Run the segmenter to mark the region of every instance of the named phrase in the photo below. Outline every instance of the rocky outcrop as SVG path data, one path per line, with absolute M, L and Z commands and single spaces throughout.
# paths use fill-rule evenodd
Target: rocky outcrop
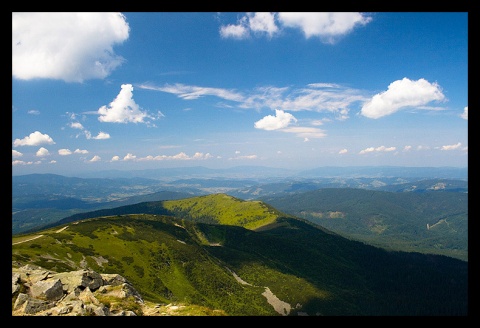
M 17 316 L 132 316 L 143 315 L 142 308 L 144 302 L 141 296 L 125 278 L 116 274 L 100 274 L 91 270 L 82 270 L 59 273 L 29 264 L 19 267 L 12 266 L 12 315 Z

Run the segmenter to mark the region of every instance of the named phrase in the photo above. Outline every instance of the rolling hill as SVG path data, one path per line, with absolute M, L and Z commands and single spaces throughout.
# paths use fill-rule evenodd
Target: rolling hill
M 100 273 L 117 273 L 129 280 L 146 300 L 163 304 L 180 302 L 223 311 L 230 316 L 293 316 L 297 315 L 322 316 L 424 316 L 466 315 L 468 311 L 468 262 L 445 256 L 389 251 L 345 238 L 306 220 L 284 214 L 262 201 L 245 201 L 222 193 L 175 200 L 143 203 L 76 215 L 56 226 L 31 234 L 12 236 L 12 263 L 30 263 L 59 272 L 89 268 Z

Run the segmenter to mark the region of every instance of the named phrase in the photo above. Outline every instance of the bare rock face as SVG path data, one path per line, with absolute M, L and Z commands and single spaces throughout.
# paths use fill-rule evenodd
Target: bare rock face
M 135 289 L 124 277 L 114 274 L 102 274 L 89 270 L 82 270 L 58 273 L 34 265 L 26 265 L 18 268 L 12 267 L 12 301 L 13 305 L 12 316 L 119 316 L 132 316 L 143 315 L 142 310 L 143 300 L 141 296 Z M 122 306 L 129 307 L 135 309 L 122 308 Z

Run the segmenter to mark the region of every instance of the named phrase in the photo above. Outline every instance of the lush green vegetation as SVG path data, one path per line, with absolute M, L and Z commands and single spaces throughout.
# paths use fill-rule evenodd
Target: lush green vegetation
M 31 263 L 59 272 L 87 268 L 103 273 L 117 273 L 127 278 L 147 301 L 165 304 L 171 302 L 187 304 L 229 315 L 270 316 L 285 314 L 332 315 L 467 315 L 468 262 L 444 256 L 387 251 L 344 238 L 305 220 L 287 216 L 260 202 L 247 202 L 221 194 L 179 200 L 139 204 L 135 207 L 115 209 L 119 212 L 130 212 L 134 209 L 149 210 L 130 214 L 115 213 L 74 222 L 41 231 L 31 235 L 13 236 L 12 241 L 12 261 L 26 264 Z M 247 229 L 241 224 L 246 224 L 257 229 Z
M 399 193 L 347 188 L 326 188 L 313 191 L 278 197 L 266 197 L 261 199 L 282 211 L 308 220 L 346 237 L 393 250 L 410 251 L 435 254 L 440 254 L 457 258 L 468 261 L 468 194 L 455 192 L 439 192 L 417 193 L 403 192 Z

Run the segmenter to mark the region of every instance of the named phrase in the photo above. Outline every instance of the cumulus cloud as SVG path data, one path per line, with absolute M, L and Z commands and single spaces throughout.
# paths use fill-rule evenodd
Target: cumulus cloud
M 14 147 L 21 146 L 36 146 L 44 144 L 55 144 L 55 143 L 51 137 L 47 134 L 43 134 L 38 131 L 36 131 L 27 136 L 22 139 L 15 139 L 13 143 Z
M 445 151 L 451 150 L 455 150 L 460 148 L 461 147 L 461 143 L 459 141 L 459 143 L 452 145 L 445 145 L 440 148 L 442 150 L 447 150 Z
M 23 156 L 23 155 L 22 153 L 15 150 L 12 150 L 12 157 L 14 157 L 14 158 Z
M 123 58 L 115 54 L 113 50 L 114 45 L 123 43 L 129 36 L 129 26 L 124 15 L 120 13 L 96 12 L 13 12 L 12 17 L 12 76 L 17 79 L 26 80 L 37 78 L 57 79 L 69 82 L 82 82 L 88 79 L 103 79 L 124 62 Z
M 466 120 L 468 120 L 468 107 L 467 105 L 464 109 L 464 110 L 460 117 Z
M 345 154 L 349 151 L 346 149 L 341 149 L 339 152 L 339 154 Z
M 49 155 L 49 151 L 46 148 L 42 147 L 41 148 L 40 147 L 36 153 L 36 156 L 39 157 L 44 157 Z
M 271 37 L 277 33 L 279 29 L 275 22 L 275 13 L 265 12 L 258 12 L 254 13 L 247 13 L 238 20 L 236 24 L 221 25 L 220 29 L 220 33 L 221 37 L 226 38 L 244 39 L 250 36 L 250 32 L 257 35 L 266 35 Z
M 120 92 L 114 100 L 108 106 L 103 106 L 97 110 L 99 115 L 98 120 L 102 122 L 123 123 L 148 123 L 150 119 L 155 120 L 156 118 L 149 115 L 148 113 L 141 110 L 138 104 L 136 104 L 133 98 L 133 86 L 130 84 L 122 84 Z
M 12 162 L 12 166 L 25 165 L 39 164 L 38 163 L 38 162 L 26 161 L 28 162 L 19 160 L 15 160 L 13 161 Z
M 59 149 L 58 152 L 59 155 L 64 156 L 70 155 L 73 153 L 68 149 Z
M 373 19 L 364 14 L 355 12 L 280 12 L 277 17 L 284 27 L 298 28 L 301 29 L 307 39 L 311 37 L 319 37 L 321 41 L 325 43 L 334 44 L 338 39 L 338 38 L 351 32 L 356 27 L 368 24 Z
M 93 137 L 93 139 L 100 140 L 105 139 L 109 139 L 110 137 L 111 136 L 107 133 L 103 132 L 99 132 L 97 136 L 95 137 Z
M 101 160 L 101 157 L 97 155 L 96 155 L 94 156 L 93 157 L 93 158 L 88 161 L 90 162 L 97 162 Z
M 277 109 L 275 112 L 275 116 L 271 115 L 268 115 L 258 121 L 254 123 L 254 127 L 258 129 L 268 130 L 266 131 L 281 129 L 286 127 L 292 122 L 296 122 L 297 120 L 292 114 Z
M 360 113 L 366 117 L 376 119 L 388 115 L 390 115 L 404 108 L 424 106 L 433 101 L 443 101 L 445 98 L 440 87 L 437 83 L 431 83 L 424 79 L 413 81 L 407 78 L 393 82 L 388 86 L 388 90 L 381 93 L 377 94 L 370 100 L 364 104 Z M 421 109 L 438 109 L 436 108 L 431 108 L 421 107 Z
M 83 130 L 84 128 L 82 124 L 78 122 L 74 122 L 70 123 L 70 126 L 71 128 Z
M 88 151 L 86 150 L 77 149 L 73 152 L 76 154 L 88 154 Z
M 125 156 L 124 156 L 123 160 L 126 161 L 135 160 L 136 158 L 136 156 L 130 153 L 129 153 Z
M 117 156 L 113 156 L 111 160 L 113 163 L 115 161 L 119 161 L 120 159 L 120 157 L 116 155 Z
M 333 44 L 342 36 L 352 32 L 355 27 L 367 24 L 373 19 L 362 13 L 350 12 L 281 12 L 277 13 L 265 12 L 257 12 L 255 13 L 247 13 L 239 18 L 235 24 L 222 25 L 220 28 L 220 34 L 222 38 L 227 38 L 242 39 L 249 38 L 251 35 L 272 37 L 280 34 L 282 28 L 300 29 L 307 39 L 313 37 L 318 37 L 323 43 Z
M 382 146 L 378 147 L 371 147 L 364 149 L 359 152 L 359 154 L 364 154 L 374 152 L 388 152 L 395 151 L 396 149 L 396 147 L 389 147 Z
M 230 24 L 223 26 L 220 27 L 220 35 L 224 38 L 229 38 L 242 39 L 249 36 L 249 32 L 248 27 L 244 26 L 240 21 L 240 24 L 236 25 Z

